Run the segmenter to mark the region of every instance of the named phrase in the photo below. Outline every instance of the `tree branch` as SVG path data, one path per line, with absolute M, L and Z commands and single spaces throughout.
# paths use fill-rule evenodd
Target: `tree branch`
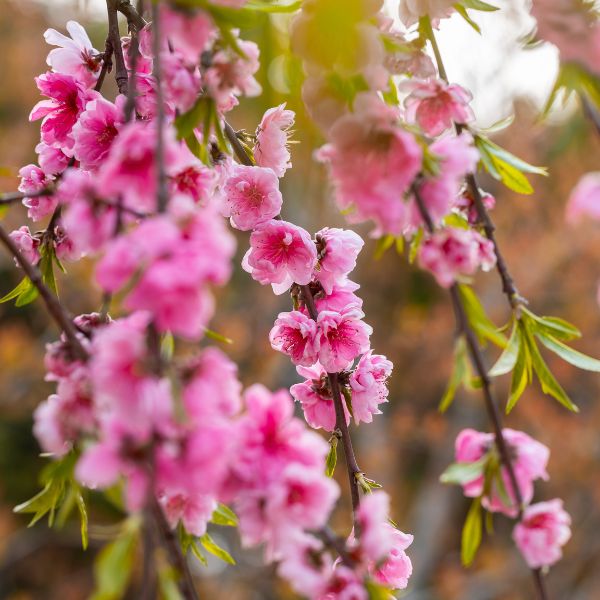
M 125 63 L 120 37 L 117 7 L 119 0 L 106 0 L 107 5 L 108 23 L 108 38 L 110 41 L 114 55 L 116 68 L 115 69 L 115 77 L 119 93 L 127 95 L 128 87 L 128 75 Z

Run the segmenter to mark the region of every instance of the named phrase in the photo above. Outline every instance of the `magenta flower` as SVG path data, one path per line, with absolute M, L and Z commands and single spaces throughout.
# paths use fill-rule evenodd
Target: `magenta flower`
M 101 97 L 88 102 L 72 131 L 74 142 L 73 151 L 74 155 L 80 162 L 82 168 L 88 170 L 97 168 L 109 153 L 111 146 L 124 122 L 124 105 L 126 100 L 124 96 L 119 95 L 114 104 Z
M 317 259 L 316 247 L 309 234 L 303 229 L 285 221 L 273 219 L 257 226 L 250 236 L 250 247 L 243 259 L 242 266 L 254 279 L 262 284 L 272 284 L 274 292 L 278 294 L 284 293 L 294 282 L 300 285 L 305 285 L 310 283 Z
M 314 277 L 321 283 L 326 294 L 331 294 L 335 285 L 344 282 L 346 275 L 356 267 L 356 259 L 364 244 L 362 238 L 352 230 L 346 230 L 335 228 L 323 228 L 315 236 L 319 250 L 319 262 Z
M 496 262 L 496 258 L 492 242 L 474 230 L 449 227 L 436 232 L 425 240 L 419 249 L 418 258 L 421 267 L 431 272 L 442 287 L 449 287 L 462 278 L 472 275 L 480 268 L 485 271 L 491 270 Z
M 163 51 L 161 54 L 161 63 L 163 71 L 163 75 L 165 99 L 176 109 L 183 113 L 188 111 L 194 104 L 199 94 L 201 86 L 201 79 L 199 70 L 197 66 L 186 63 L 183 55 L 178 52 Z
M 352 393 L 352 404 L 354 420 L 357 425 L 361 422 L 370 423 L 373 419 L 373 415 L 381 414 L 378 405 L 387 401 L 389 391 L 386 383 L 393 369 L 393 364 L 383 355 L 374 355 L 370 349 L 360 359 L 355 369 L 351 374 L 349 382 Z
M 313 319 L 299 311 L 280 312 L 269 335 L 270 342 L 273 348 L 289 356 L 294 364 L 309 367 L 317 363 L 319 348 L 319 338 L 317 332 L 317 325 Z
M 465 124 L 474 120 L 474 115 L 469 105 L 472 97 L 468 91 L 456 84 L 448 84 L 441 79 L 418 80 L 413 79 L 401 83 L 401 90 L 409 93 L 404 102 L 406 110 L 406 119 L 410 122 L 418 124 L 425 133 L 431 137 L 436 137 L 452 127 L 454 123 Z
M 67 167 L 70 159 L 58 148 L 50 146 L 43 142 L 41 142 L 35 147 L 35 151 L 38 156 L 38 162 L 42 170 L 49 176 L 55 175 L 63 172 Z
M 71 37 L 67 37 L 54 29 L 48 29 L 44 34 L 45 41 L 49 44 L 59 47 L 50 51 L 47 58 L 47 63 L 54 72 L 71 76 L 88 88 L 94 85 L 99 75 L 101 68 L 101 61 L 96 58 L 99 53 L 93 46 L 85 29 L 77 21 L 67 21 L 66 27 Z
M 72 135 L 72 130 L 79 116 L 86 106 L 87 102 L 100 96 L 96 92 L 87 89 L 72 76 L 49 72 L 36 78 L 36 83 L 42 95 L 47 96 L 50 100 L 42 100 L 35 105 L 29 116 L 30 122 L 43 118 L 41 129 L 41 140 L 50 146 L 61 149 L 66 155 L 71 156 L 74 143 Z
M 282 205 L 282 196 L 279 190 L 279 180 L 273 171 L 267 168 L 236 165 L 233 170 L 225 185 L 225 200 L 223 210 L 224 216 L 230 217 L 233 226 L 244 231 L 248 231 L 278 215 Z
M 502 433 L 510 451 L 513 463 L 513 467 L 524 504 L 528 504 L 532 499 L 534 490 L 533 483 L 536 479 L 548 479 L 546 468 L 549 457 L 549 448 L 522 432 L 511 429 L 505 428 Z M 480 460 L 489 452 L 495 451 L 494 434 L 479 432 L 472 429 L 465 429 L 458 435 L 455 445 L 455 455 L 457 463 L 472 463 Z M 511 501 L 511 505 L 507 506 L 502 494 L 498 492 L 495 483 L 491 496 L 483 497 L 483 505 L 492 512 L 501 512 L 510 516 L 518 514 L 512 484 L 506 470 L 503 466 L 501 472 L 503 486 Z M 483 473 L 463 485 L 463 492 L 468 497 L 478 497 L 482 495 L 484 490 L 484 478 Z
M 316 307 L 319 312 L 328 310 L 338 312 L 344 309 L 352 306 L 361 309 L 363 304 L 362 298 L 353 293 L 360 288 L 359 284 L 347 279 L 345 281 L 336 283 L 330 293 L 331 294 L 319 293 L 315 296 L 315 303 Z
M 373 329 L 363 321 L 364 313 L 356 307 L 349 307 L 339 312 L 325 311 L 319 313 L 317 321 L 319 333 L 318 359 L 327 372 L 334 373 L 345 370 L 358 355 L 369 350 L 369 338 Z
M 571 538 L 571 519 L 569 515 L 563 508 L 563 502 L 559 498 L 549 501 L 536 503 L 525 508 L 522 519 L 515 527 L 513 531 L 513 539 L 524 557 L 528 565 L 533 569 L 548 567 L 556 563 L 562 556 L 562 547 Z
M 291 156 L 287 145 L 290 134 L 290 130 L 294 123 L 295 115 L 293 111 L 285 109 L 285 103 L 276 107 L 268 109 L 263 116 L 256 132 L 256 142 L 253 151 L 257 165 L 273 169 L 278 177 L 283 177 L 287 169 L 292 166 L 290 160 Z

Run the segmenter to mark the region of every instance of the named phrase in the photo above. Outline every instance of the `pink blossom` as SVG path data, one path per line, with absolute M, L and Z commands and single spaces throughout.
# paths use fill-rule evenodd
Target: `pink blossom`
M 452 0 L 400 0 L 399 7 L 399 13 L 400 19 L 406 27 L 410 27 L 418 22 L 421 16 L 429 16 L 432 21 L 434 26 L 437 26 L 439 19 L 451 16 L 454 11 Z
M 205 50 L 215 34 L 215 27 L 208 13 L 202 10 L 190 12 L 176 9 L 166 5 L 161 5 L 161 32 L 165 39 L 169 40 L 175 49 L 182 54 L 186 61 L 192 65 L 196 65 L 200 58 L 201 53 Z
M 356 515 L 357 523 L 360 529 L 360 539 L 354 542 L 360 547 L 362 554 L 369 562 L 377 563 L 386 558 L 394 546 L 394 538 L 388 526 L 390 503 L 389 495 L 382 491 L 376 491 L 363 497 Z
M 66 155 L 71 156 L 74 142 L 72 135 L 72 130 L 79 116 L 88 102 L 99 96 L 96 92 L 87 89 L 71 76 L 49 72 L 36 78 L 36 83 L 42 95 L 47 96 L 50 100 L 42 100 L 35 105 L 29 116 L 29 121 L 35 121 L 42 118 L 41 133 L 42 141 L 51 146 L 61 149 Z
M 393 540 L 393 544 L 384 563 L 373 570 L 373 574 L 375 581 L 392 589 L 405 589 L 408 585 L 408 581 L 412 573 L 412 563 L 405 551 L 412 543 L 413 539 L 412 535 L 403 533 L 388 523 L 387 527 Z
M 175 52 L 163 51 L 161 54 L 161 63 L 163 71 L 163 75 L 165 99 L 181 112 L 187 112 L 194 104 L 199 94 L 201 85 L 200 73 L 197 66 L 186 63 L 184 57 L 181 53 Z
M 552 566 L 562 557 L 562 546 L 571 538 L 571 519 L 569 515 L 563 508 L 563 502 L 559 498 L 549 501 L 536 503 L 525 508 L 522 519 L 515 527 L 513 531 L 513 538 L 530 568 L 535 569 Z
M 73 128 L 72 135 L 74 139 L 73 154 L 80 162 L 82 168 L 88 170 L 98 167 L 108 154 L 112 144 L 124 122 L 124 105 L 126 100 L 124 96 L 118 95 L 115 104 L 101 97 L 88 102 L 78 121 Z
M 49 187 L 54 178 L 45 174 L 40 168 L 32 164 L 23 167 L 19 170 L 19 174 L 21 181 L 18 190 L 25 194 L 33 194 L 33 197 L 26 196 L 23 200 L 23 205 L 28 208 L 28 216 L 34 221 L 38 221 L 51 214 L 57 206 L 57 200 L 52 194 L 41 196 L 34 195 Z
M 54 72 L 71 76 L 87 87 L 92 87 L 98 78 L 101 68 L 101 60 L 96 58 L 99 53 L 92 45 L 87 33 L 83 27 L 76 21 L 68 21 L 66 27 L 71 37 L 67 37 L 54 29 L 48 29 L 44 34 L 45 41 L 49 44 L 59 47 L 50 51 L 47 58 L 47 63 Z
M 67 234 L 61 223 L 54 228 L 54 244 L 56 256 L 59 261 L 76 261 L 82 258 L 83 253 L 80 248 L 77 247 L 73 241 Z
M 254 76 L 259 68 L 259 48 L 254 42 L 243 40 L 236 40 L 243 55 L 239 54 L 230 47 L 218 50 L 213 55 L 210 65 L 204 74 L 204 82 L 211 97 L 216 101 L 218 111 L 222 113 L 227 112 L 238 104 L 236 96 L 243 95 L 249 97 L 258 96 L 262 90 L 260 85 Z
M 574 224 L 580 221 L 583 216 L 586 216 L 596 220 L 600 220 L 600 172 L 591 172 L 584 175 L 579 181 L 571 193 L 567 205 L 566 214 L 566 218 L 569 223 Z
M 356 259 L 364 244 L 362 238 L 352 230 L 346 230 L 335 228 L 325 228 L 316 233 L 315 237 L 319 251 L 319 262 L 314 277 L 321 283 L 326 294 L 331 294 L 336 283 L 340 283 L 344 281 L 346 275 L 356 267 Z
M 36 264 L 40 259 L 40 254 L 39 250 L 40 244 L 40 239 L 32 236 L 28 226 L 22 226 L 18 229 L 10 233 L 10 237 L 16 245 L 20 252 L 29 263 Z
M 301 376 L 307 378 L 304 382 L 292 385 L 290 391 L 295 400 L 300 403 L 307 423 L 312 427 L 317 429 L 322 428 L 326 431 L 334 431 L 336 424 L 336 414 L 330 387 L 325 369 L 318 363 L 311 367 L 298 366 L 297 371 Z M 344 402 L 346 422 L 350 422 L 350 415 Z
M 285 292 L 294 282 L 300 285 L 305 285 L 310 282 L 317 259 L 317 252 L 315 246 L 308 233 L 303 229 L 285 221 L 273 219 L 257 226 L 250 236 L 250 248 L 244 257 L 242 265 L 244 269 L 251 274 L 253 278 L 263 284 L 272 284 L 275 293 L 280 294 Z
M 99 200 L 97 191 L 93 183 L 93 179 L 90 173 L 79 169 L 68 169 L 63 175 L 57 188 L 56 195 L 63 207 L 61 221 L 66 233 L 79 253 L 94 253 L 100 250 L 109 239 L 113 237 L 116 230 L 117 220 L 117 209 Z
M 406 119 L 410 122 L 418 124 L 425 133 L 431 137 L 435 137 L 452 127 L 454 123 L 465 124 L 475 119 L 474 115 L 468 103 L 472 100 L 472 96 L 468 91 L 456 84 L 448 84 L 440 79 L 431 79 L 427 80 L 409 80 L 402 83 L 401 90 L 410 93 L 404 101 L 404 105 L 406 109 Z
M 358 95 L 354 104 L 354 113 L 341 116 L 329 131 L 329 143 L 318 151 L 318 158 L 329 164 L 332 178 L 335 185 L 337 203 L 341 209 L 348 211 L 348 221 L 359 222 L 370 219 L 376 223 L 377 231 L 400 235 L 406 226 L 407 210 L 402 197 L 421 168 L 422 151 L 414 136 L 398 126 L 399 116 L 397 110 L 387 105 L 376 96 L 362 93 Z
M 325 590 L 318 600 L 368 600 L 369 595 L 360 576 L 352 569 L 342 565 L 337 565 L 333 572 Z
M 136 77 L 136 112 L 139 118 L 145 121 L 150 121 L 156 116 L 158 103 L 156 91 L 156 80 L 152 74 L 138 73 Z M 167 103 L 165 107 L 168 116 L 173 112 Z
M 38 163 L 46 175 L 50 176 L 62 173 L 67 167 L 70 159 L 58 148 L 50 146 L 43 142 L 41 142 L 36 146 L 35 151 L 38 155 Z
M 389 391 L 386 384 L 394 365 L 383 355 L 374 355 L 370 350 L 360 358 L 355 370 L 351 373 L 349 382 L 352 394 L 352 406 L 355 423 L 363 422 L 368 423 L 372 422 L 373 415 L 381 414 L 378 405 L 386 401 Z
M 549 456 L 549 449 L 523 432 L 505 428 L 502 433 L 513 458 L 513 467 L 524 504 L 528 504 L 533 496 L 533 482 L 539 478 L 546 480 L 548 476 L 546 469 Z M 455 447 L 455 454 L 457 463 L 470 463 L 478 461 L 489 452 L 495 451 L 494 434 L 480 432 L 470 429 L 465 429 L 457 437 Z M 501 472 L 504 487 L 512 502 L 512 506 L 507 506 L 502 494 L 494 489 L 491 497 L 485 496 L 482 503 L 489 511 L 502 512 L 510 516 L 516 515 L 515 497 L 510 479 L 504 467 Z M 467 497 L 480 497 L 484 490 L 484 477 L 482 473 L 469 482 L 463 485 L 463 491 Z
M 317 334 L 317 325 L 313 319 L 299 311 L 280 312 L 270 333 L 269 338 L 273 348 L 289 356 L 295 365 L 310 366 L 317 362 L 319 349 L 319 338 Z
M 171 528 L 174 529 L 180 521 L 184 526 L 186 531 L 192 535 L 200 537 L 206 533 L 207 525 L 213 514 L 217 506 L 216 500 L 210 496 L 197 494 L 173 493 L 168 492 L 162 495 L 159 500 Z
M 153 69 L 152 34 L 152 27 L 151 23 L 141 29 L 137 35 L 138 48 L 139 52 L 137 56 L 135 68 L 136 74 L 141 74 L 148 75 L 152 73 Z M 131 58 L 131 36 L 125 36 L 121 38 L 121 42 L 126 68 L 130 71 L 134 70 Z
M 207 205 L 209 201 L 216 193 L 215 189 L 217 185 L 218 177 L 214 170 L 204 165 L 190 153 L 189 161 L 181 165 L 179 169 L 174 172 L 169 181 L 169 185 L 171 192 L 186 196 L 190 198 L 197 204 L 203 206 Z
M 447 136 L 433 142 L 429 149 L 439 161 L 439 174 L 434 177 L 426 177 L 419 186 L 420 195 L 434 223 L 438 223 L 449 214 L 456 202 L 467 174 L 475 171 L 479 158 L 479 154 L 473 143 L 471 135 L 467 133 L 462 133 L 457 136 Z M 410 230 L 423 225 L 422 217 L 414 199 L 411 199 L 408 203 Z
M 419 249 L 418 258 L 421 267 L 431 272 L 442 287 L 450 287 L 456 281 L 466 276 L 473 275 L 480 266 L 486 272 L 495 266 L 496 258 L 492 242 L 474 230 L 454 228 L 449 227 L 433 234 L 424 241 Z
M 221 351 L 213 347 L 204 349 L 201 354 L 189 361 L 184 368 L 184 378 L 185 384 L 182 395 L 187 415 L 190 419 L 205 422 L 211 419 L 216 419 L 235 416 L 241 409 L 241 385 L 237 377 L 237 366 Z
M 369 350 L 369 338 L 373 329 L 363 321 L 364 313 L 356 307 L 350 307 L 339 312 L 329 311 L 323 311 L 319 313 L 317 321 L 319 332 L 319 361 L 328 372 L 335 373 L 347 368 L 353 359 L 362 353 Z
M 290 133 L 290 129 L 294 123 L 295 113 L 290 110 L 285 110 L 285 103 L 276 107 L 268 109 L 263 116 L 256 132 L 256 142 L 253 151 L 256 162 L 259 166 L 271 168 L 278 177 L 283 177 L 287 169 L 292 166 L 290 160 L 291 156 L 287 144 Z
M 223 209 L 224 216 L 230 217 L 233 226 L 244 231 L 248 231 L 278 215 L 282 205 L 282 196 L 279 190 L 279 181 L 274 172 L 267 168 L 236 165 L 225 185 L 225 203 Z
M 319 292 L 314 296 L 316 309 L 320 312 L 326 310 L 339 312 L 345 308 L 352 306 L 362 308 L 363 302 L 361 298 L 353 293 L 361 287 L 355 282 L 346 279 L 345 281 L 337 282 L 333 287 L 330 294 L 326 294 L 323 290 Z

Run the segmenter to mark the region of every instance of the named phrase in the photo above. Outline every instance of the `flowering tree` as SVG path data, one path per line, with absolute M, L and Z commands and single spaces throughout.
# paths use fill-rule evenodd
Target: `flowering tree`
M 505 427 L 492 379 L 512 372 L 506 413 L 512 411 L 533 379 L 567 410 L 578 410 L 544 362 L 540 345 L 581 370 L 600 371 L 600 362 L 568 346 L 581 333 L 559 317 L 538 316 L 517 288 L 496 239 L 490 213 L 496 202 L 477 182 L 481 170 L 518 193 L 532 193 L 528 176 L 548 174 L 504 150 L 475 127 L 469 91 L 449 81 L 435 35 L 445 19 L 456 12 L 477 30 L 474 14 L 498 9 L 480 0 L 399 3 L 399 22 L 384 11 L 381 0 L 305 0 L 297 3 L 260 0 L 178 0 L 141 3 L 139 11 L 126 0 L 107 0 L 108 31 L 103 51 L 96 50 L 81 25 L 69 20 L 65 34 L 47 30 L 49 71 L 35 79 L 43 99 L 31 110 L 30 121 L 41 121 L 38 163 L 22 167 L 19 192 L 1 197 L 4 207 L 22 200 L 31 221 L 46 225 L 33 235 L 26 224 L 9 234 L 0 226 L 0 239 L 24 274 L 21 283 L 1 299 L 22 306 L 40 297 L 62 333 L 46 350 L 45 369 L 57 390 L 34 411 L 34 433 L 49 461 L 40 493 L 14 509 L 38 519 L 79 511 L 83 548 L 87 547 L 87 495 L 101 492 L 125 514 L 116 538 L 97 555 L 97 598 L 120 598 L 132 586 L 144 597 L 197 598 L 186 556 L 190 552 L 203 562 L 203 549 L 230 563 L 233 559 L 209 534 L 215 526 L 236 526 L 244 546 L 258 546 L 297 593 L 307 598 L 382 599 L 410 586 L 412 537 L 393 524 L 388 494 L 360 468 L 350 429 L 371 423 L 387 400 L 393 363 L 373 350 L 357 283 L 349 278 L 365 242 L 354 230 L 326 227 L 313 234 L 286 219 L 280 180 L 292 166 L 288 143 L 296 115 L 283 104 L 267 110 L 253 134 L 232 129 L 226 117 L 242 98 L 258 95 L 259 46 L 239 37 L 239 28 L 260 13 L 289 13 L 291 49 L 304 66 L 303 101 L 325 139 L 315 158 L 327 166 L 336 202 L 349 223 L 372 222 L 379 254 L 393 247 L 430 273 L 449 294 L 456 319 L 455 365 L 439 410 L 449 410 L 460 385 L 480 390 L 491 431 L 463 430 L 456 439 L 455 461 L 441 475 L 441 482 L 460 485 L 472 503 L 462 530 L 462 562 L 470 565 L 495 512 L 514 520 L 513 540 L 531 571 L 536 598 L 548 598 L 543 572 L 558 561 L 570 534 L 570 519 L 561 500 L 535 501 L 534 481 L 548 478 L 549 449 L 524 432 Z M 270 391 L 259 383 L 242 390 L 235 365 L 217 345 L 227 341 L 208 326 L 217 309 L 212 290 L 230 281 L 236 244 L 230 228 L 249 233 L 241 268 L 259 283 L 290 297 L 290 310 L 276 316 L 269 338 L 272 348 L 288 356 L 301 378 L 290 390 Z M 563 62 L 550 104 L 561 88 L 576 92 L 597 127 L 599 86 L 586 59 L 599 27 L 590 6 L 545 2 L 534 5 L 539 37 L 559 45 Z M 99 311 L 74 317 L 58 297 L 54 271 L 85 256 L 95 259 L 93 278 L 104 294 Z M 511 315 L 505 328 L 492 324 L 469 282 L 478 270 L 496 272 Z M 586 212 L 598 217 L 599 174 L 588 174 L 574 192 L 567 213 L 573 221 Z M 341 496 L 348 494 L 352 511 L 342 532 L 328 525 Z M 338 454 L 342 454 L 349 484 L 341 491 L 333 478 Z M 102 90 L 109 72 L 114 74 L 119 95 L 108 99 Z M 484 343 L 501 349 L 491 369 L 486 365 Z M 135 555 L 144 557 L 141 581 L 132 581 Z M 128 36 L 120 37 L 119 12 L 127 19 Z M 569 30 L 555 20 L 567 11 Z M 294 417 L 294 400 L 305 416 Z

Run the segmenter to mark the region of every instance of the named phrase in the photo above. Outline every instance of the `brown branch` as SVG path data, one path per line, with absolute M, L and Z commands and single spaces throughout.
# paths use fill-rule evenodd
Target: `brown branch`
M 481 382 L 486 410 L 494 431 L 495 442 L 500 458 L 501 464 L 506 470 L 517 506 L 517 520 L 521 521 L 523 516 L 523 497 L 518 482 L 510 454 L 509 446 L 504 438 L 501 413 L 492 392 L 492 385 L 476 335 L 470 325 L 460 294 L 458 286 L 455 282 L 450 289 L 451 296 L 458 332 L 465 337 L 472 364 Z M 434 224 L 419 189 L 418 184 L 413 184 L 412 191 L 420 214 L 429 233 L 434 233 Z M 547 600 L 547 596 L 540 570 L 531 569 L 537 593 L 540 600 Z
M 36 198 L 44 196 L 48 196 L 53 194 L 55 190 L 52 188 L 45 188 L 36 192 L 27 193 L 19 192 L 13 192 L 2 194 L 0 194 L 0 205 L 7 205 L 15 203 L 27 198 Z
M 76 356 L 82 360 L 88 359 L 88 353 L 81 343 L 78 336 L 76 328 L 67 312 L 56 297 L 45 284 L 39 269 L 31 264 L 22 254 L 16 245 L 4 229 L 0 225 L 0 240 L 14 257 L 32 283 L 38 291 L 46 306 L 48 311 L 65 334 L 73 352 Z
M 254 166 L 254 164 L 237 136 L 236 132 L 233 129 L 225 120 L 224 123 L 224 132 L 228 139 L 239 162 L 247 166 Z
M 129 30 L 132 33 L 136 32 L 143 28 L 147 23 L 131 3 L 130 0 L 117 0 L 116 5 L 116 10 L 124 15 L 127 19 Z
M 102 59 L 103 63 L 101 69 L 98 79 L 94 88 L 96 91 L 100 91 L 102 87 L 107 73 L 112 70 L 112 63 L 113 47 L 112 42 L 110 36 L 106 38 L 105 44 L 105 48 Z
M 115 69 L 115 78 L 119 92 L 127 96 L 128 86 L 128 75 L 125 63 L 120 37 L 117 7 L 119 0 L 106 0 L 108 17 L 108 36 L 113 50 L 116 68 Z

